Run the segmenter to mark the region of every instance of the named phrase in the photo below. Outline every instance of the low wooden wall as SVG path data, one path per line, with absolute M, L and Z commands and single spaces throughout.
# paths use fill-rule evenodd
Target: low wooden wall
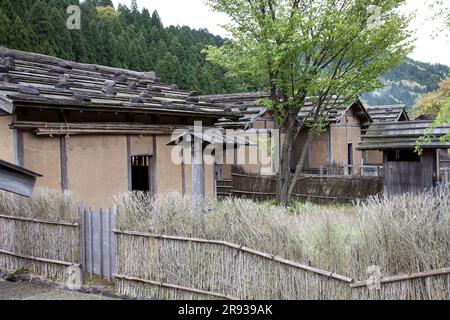
M 325 202 L 329 201 L 342 202 L 350 202 L 357 199 L 364 199 L 370 196 L 383 193 L 383 179 L 374 177 L 340 176 L 317 176 L 311 175 L 301 177 L 294 190 L 294 197 L 301 199 L 317 202 Z M 251 175 L 241 171 L 234 170 L 232 176 L 233 178 L 232 195 L 236 197 L 244 197 L 259 201 L 263 201 L 275 199 L 276 195 L 276 177 Z

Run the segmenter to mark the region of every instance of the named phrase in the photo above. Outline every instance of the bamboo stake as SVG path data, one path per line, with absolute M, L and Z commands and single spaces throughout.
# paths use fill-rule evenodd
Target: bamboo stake
M 381 284 L 385 284 L 390 283 L 410 280 L 430 277 L 443 275 L 448 274 L 450 274 L 450 268 L 442 268 L 444 269 L 439 269 L 426 271 L 418 273 L 414 273 L 407 275 L 391 276 L 381 279 Z M 367 281 L 360 281 L 355 283 L 351 284 L 351 288 L 358 288 L 367 286 L 370 283 Z
M 114 229 L 113 232 L 117 234 L 127 235 L 151 238 L 181 241 L 200 243 L 215 244 L 239 250 L 240 251 L 250 253 L 263 258 L 278 262 L 282 264 L 291 266 L 300 269 L 324 276 L 330 278 L 348 283 L 352 283 L 355 281 L 353 279 L 348 277 L 305 265 L 276 256 L 253 249 L 252 249 L 225 241 L 210 240 L 193 238 L 189 238 L 176 236 L 158 235 L 146 233 L 125 231 L 118 230 Z
M 121 275 L 114 274 L 113 277 L 124 280 L 149 284 L 157 286 L 162 287 L 184 291 L 201 294 L 227 300 L 240 300 L 237 298 L 226 295 L 222 295 L 224 294 L 210 292 L 197 289 L 189 288 L 172 284 L 169 284 L 155 281 L 147 280 L 142 279 L 133 277 L 129 277 Z
M 74 227 L 78 228 L 80 224 L 76 223 L 56 222 L 40 220 L 36 219 L 32 219 L 20 217 L 12 216 L 0 215 L 0 218 L 11 220 L 22 221 L 35 223 L 42 224 L 52 225 L 61 226 Z
M 82 265 L 69 262 L 54 260 L 24 255 L 16 253 L 14 253 L 4 250 L 0 249 L 0 253 L 3 254 L 7 255 L 24 259 L 30 260 L 47 263 L 60 265 L 69 266 L 74 266 L 79 267 Z

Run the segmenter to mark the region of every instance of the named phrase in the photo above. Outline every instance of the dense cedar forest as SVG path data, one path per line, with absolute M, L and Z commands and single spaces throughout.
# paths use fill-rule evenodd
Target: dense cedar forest
M 210 33 L 206 30 L 194 30 L 187 27 L 164 27 L 156 11 L 152 13 L 146 9 L 139 11 L 134 0 L 130 8 L 120 4 L 115 10 L 111 0 L 89 0 L 83 1 L 67 0 L 0 0 L 0 44 L 10 48 L 58 56 L 64 59 L 144 71 L 154 70 L 163 81 L 172 84 L 177 84 L 180 88 L 200 91 L 204 93 L 217 93 L 232 92 L 255 89 L 242 86 L 234 80 L 225 79 L 225 71 L 219 67 L 207 62 L 202 51 L 207 45 L 221 45 L 223 39 Z M 66 21 L 69 16 L 65 10 L 71 4 L 79 5 L 81 9 L 81 30 L 69 30 L 66 26 Z
M 183 89 L 200 91 L 206 94 L 247 91 L 259 89 L 232 79 L 225 77 L 225 70 L 206 61 L 205 56 L 201 51 L 208 45 L 221 45 L 225 39 L 210 33 L 206 30 L 194 30 L 188 27 L 165 27 L 156 11 L 151 13 L 148 9 L 139 10 L 134 0 L 130 8 L 123 5 L 114 8 L 111 0 L 0 0 L 0 44 L 11 48 L 58 56 L 65 59 L 112 66 L 142 71 L 154 70 L 163 81 L 170 84 L 176 84 Z M 408 59 L 406 63 L 392 70 L 382 78 L 387 87 L 365 95 L 364 99 L 369 105 L 381 104 L 404 103 L 410 108 L 420 95 L 437 89 L 441 80 L 448 76 L 448 67 L 441 65 L 432 65 Z M 81 30 L 70 30 L 65 26 L 68 15 L 66 9 L 71 4 L 79 5 L 81 9 Z

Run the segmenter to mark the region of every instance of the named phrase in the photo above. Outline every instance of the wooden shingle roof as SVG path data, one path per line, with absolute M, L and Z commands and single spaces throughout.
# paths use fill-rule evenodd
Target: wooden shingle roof
M 241 114 L 242 118 L 237 121 L 224 120 L 218 123 L 219 126 L 235 127 L 249 129 L 256 120 L 267 112 L 267 107 L 261 104 L 260 100 L 269 98 L 269 94 L 266 92 L 253 92 L 249 93 L 222 94 L 200 96 L 200 101 L 202 101 L 219 105 L 225 110 Z
M 374 122 L 389 122 L 404 121 L 408 121 L 409 119 L 408 115 L 406 111 L 406 106 L 403 104 L 399 104 L 395 105 L 386 105 L 370 106 L 365 108 L 369 114 L 371 118 Z
M 222 118 L 237 121 L 241 115 L 227 111 L 210 103 L 198 101 L 198 93 L 179 90 L 176 85 L 163 84 L 154 72 L 140 72 L 103 66 L 66 61 L 58 58 L 0 47 L 0 109 L 4 113 L 13 114 L 16 106 L 30 108 L 98 111 L 159 114 L 210 117 L 218 119 Z
M 223 108 L 235 112 L 240 112 L 243 118 L 236 122 L 227 121 L 222 123 L 228 126 L 234 125 L 237 126 L 245 126 L 248 130 L 256 120 L 265 114 L 269 109 L 259 101 L 270 98 L 269 92 L 253 92 L 251 93 L 245 93 L 229 94 L 202 96 L 199 97 L 201 101 L 205 101 L 222 105 Z M 366 122 L 371 123 L 371 118 L 358 98 L 355 102 L 349 102 L 344 99 L 336 99 L 330 101 L 324 109 L 323 116 L 328 122 L 336 122 L 340 120 L 350 108 L 353 108 L 356 115 L 360 117 Z M 315 104 L 312 98 L 307 98 L 303 107 L 299 113 L 299 120 L 304 119 L 306 116 L 312 120 L 313 111 L 315 110 Z
M 402 121 L 400 122 L 394 122 L 390 123 L 382 122 L 373 123 L 368 129 L 365 135 L 362 136 L 362 141 L 358 147 L 359 150 L 381 150 L 404 149 L 409 149 L 414 148 L 419 145 L 425 149 L 429 148 L 442 149 L 450 148 L 450 142 L 446 141 L 441 141 L 441 137 L 442 137 L 450 133 L 450 126 L 444 126 L 433 129 L 429 138 L 430 141 L 421 141 L 418 140 L 426 134 L 426 130 L 432 126 L 432 121 Z

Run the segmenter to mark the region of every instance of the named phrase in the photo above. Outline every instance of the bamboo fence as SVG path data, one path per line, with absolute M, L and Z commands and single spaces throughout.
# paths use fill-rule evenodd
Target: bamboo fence
M 0 215 L 0 269 L 13 271 L 22 270 L 51 279 L 58 280 L 64 280 L 67 267 L 75 265 L 79 267 L 79 227 L 77 223 L 71 223 L 59 221 L 49 221 L 37 219 L 14 216 Z
M 276 300 L 312 300 L 351 299 L 350 278 L 304 265 L 262 252 L 224 241 L 214 241 L 202 239 L 157 235 L 145 233 L 114 230 L 117 236 L 118 256 L 118 270 L 115 276 L 117 293 L 121 295 L 140 296 L 148 296 L 164 299 L 237 299 L 253 300 L 257 299 Z
M 188 299 L 253 300 L 257 299 L 274 300 L 450 300 L 450 268 L 440 269 L 405 275 L 385 277 L 380 280 L 380 289 L 369 289 L 368 281 L 356 281 L 351 278 L 305 265 L 276 256 L 228 242 L 136 232 L 113 230 L 118 240 L 118 274 L 114 275 L 116 282 L 116 290 L 118 294 L 132 296 L 146 296 L 171 300 Z
M 367 281 L 357 282 L 351 285 L 352 289 L 352 299 L 357 300 L 450 300 L 450 268 L 431 270 L 423 272 L 406 275 L 394 276 L 386 277 L 381 279 L 380 290 L 370 290 L 367 285 Z

